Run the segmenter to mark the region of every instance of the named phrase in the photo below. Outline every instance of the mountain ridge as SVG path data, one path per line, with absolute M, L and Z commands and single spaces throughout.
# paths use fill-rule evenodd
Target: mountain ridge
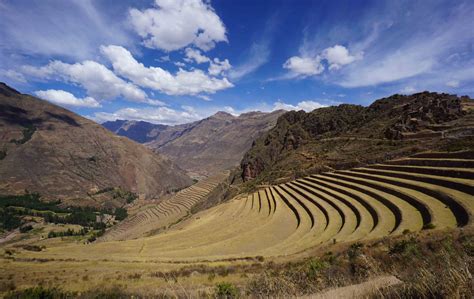
M 254 183 L 278 182 L 279 179 L 287 180 L 308 174 L 337 169 L 344 169 L 415 153 L 424 150 L 448 149 L 456 147 L 467 149 L 473 145 L 474 127 L 473 102 L 469 97 L 425 92 L 409 95 L 395 95 L 377 100 L 367 107 L 347 104 L 316 109 L 311 112 L 297 111 L 287 112 L 278 119 L 276 126 L 257 140 L 241 161 L 241 176 L 244 181 L 255 181 Z M 417 141 L 423 139 L 422 143 Z
M 282 109 L 268 113 L 256 111 L 246 113 L 236 116 L 224 111 L 219 111 L 208 117 L 194 122 L 157 128 L 158 124 L 141 125 L 137 129 L 129 129 L 140 124 L 134 121 L 122 121 L 120 128 L 128 127 L 127 132 L 139 131 L 139 135 L 133 136 L 120 130 L 113 130 L 113 125 L 118 121 L 102 123 L 104 127 L 111 129 L 117 134 L 129 137 L 138 141 L 139 136 L 148 135 L 150 140 L 143 143 L 159 153 L 164 155 L 192 175 L 196 177 L 206 176 L 238 166 L 243 155 L 250 147 L 255 138 L 275 125 L 277 117 L 285 112 Z M 146 125 L 152 129 L 147 132 Z
M 127 138 L 117 136 L 99 125 L 68 110 L 32 96 L 20 94 L 3 83 L 0 87 L 0 149 L 2 153 L 0 161 L 0 192 L 6 194 L 20 194 L 24 192 L 38 192 L 45 198 L 60 199 L 70 204 L 99 206 L 110 200 L 114 201 L 111 194 L 101 191 L 116 188 L 135 193 L 142 198 L 156 198 L 176 188 L 181 188 L 191 184 L 190 178 L 180 169 L 166 158 Z

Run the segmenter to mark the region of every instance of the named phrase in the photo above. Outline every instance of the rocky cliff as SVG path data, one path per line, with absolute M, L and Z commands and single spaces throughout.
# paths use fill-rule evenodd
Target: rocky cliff
M 469 148 L 472 144 L 474 121 L 472 100 L 467 97 L 460 97 L 453 95 L 424 92 L 411 95 L 396 95 L 378 100 L 368 107 L 347 104 L 317 109 L 309 113 L 302 111 L 291 111 L 281 116 L 278 120 L 276 126 L 254 142 L 253 146 L 245 155 L 241 163 L 241 175 L 245 182 L 256 178 L 258 182 L 273 182 L 297 177 L 309 173 L 315 173 L 332 169 L 346 168 L 387 159 L 423 150 Z

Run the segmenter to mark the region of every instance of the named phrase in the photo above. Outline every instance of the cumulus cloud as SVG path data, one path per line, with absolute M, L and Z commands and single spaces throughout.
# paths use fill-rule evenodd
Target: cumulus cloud
M 305 77 L 319 74 L 324 71 L 324 67 L 321 63 L 321 58 L 318 56 L 314 58 L 302 57 L 297 56 L 293 56 L 286 61 L 283 65 L 284 68 L 287 69 L 294 74 L 300 76 Z
M 296 104 L 289 104 L 279 100 L 271 104 L 263 102 L 257 103 L 253 106 L 240 109 L 229 106 L 214 106 L 200 107 L 182 106 L 175 109 L 168 107 L 155 107 L 137 108 L 131 107 L 120 109 L 114 112 L 98 112 L 88 118 L 101 123 L 107 121 L 113 121 L 118 119 L 137 120 L 145 121 L 158 124 L 174 125 L 187 123 L 200 120 L 210 116 L 219 111 L 224 111 L 235 116 L 253 111 L 257 111 L 270 112 L 278 110 L 304 110 L 308 112 L 321 107 L 328 106 L 317 101 L 309 100 L 301 101 Z
M 186 58 L 184 59 L 189 62 L 190 62 L 194 61 L 199 64 L 203 63 L 210 62 L 210 59 L 201 53 L 199 50 L 190 48 L 186 48 L 185 53 Z
M 310 100 L 301 101 L 295 105 L 285 103 L 280 100 L 279 100 L 273 104 L 273 111 L 275 110 L 279 110 L 281 109 L 290 111 L 291 110 L 300 111 L 298 110 L 303 110 L 307 112 L 314 111 L 312 110 L 320 108 L 324 107 L 327 107 L 327 105 L 322 104 L 318 102 Z
M 87 60 L 81 63 L 70 64 L 55 60 L 45 66 L 41 67 L 24 66 L 23 71 L 28 74 L 43 79 L 59 79 L 71 83 L 79 85 L 86 89 L 88 95 L 97 99 L 112 99 L 121 96 L 127 100 L 155 105 L 163 105 L 161 101 L 149 99 L 146 93 L 135 85 L 122 79 L 117 76 L 110 70 L 103 65 L 96 62 Z
M 140 10 L 134 8 L 129 10 L 129 19 L 134 29 L 144 40 L 144 45 L 150 48 L 161 49 L 167 51 L 174 51 L 185 47 L 189 45 L 193 45 L 205 51 L 213 48 L 216 42 L 227 41 L 225 26 L 208 1 L 194 0 L 155 0 L 155 7 L 150 9 Z
M 218 76 L 228 71 L 232 67 L 228 59 L 220 60 L 219 58 L 215 58 L 211 60 L 210 58 L 202 54 L 199 50 L 190 48 L 186 48 L 185 52 L 185 56 L 184 60 L 188 62 L 195 62 L 198 64 L 209 63 L 208 73 L 213 76 Z
M 210 65 L 208 69 L 209 74 L 215 76 L 221 75 L 222 74 L 229 70 L 232 67 L 228 60 L 229 59 L 219 60 L 218 58 L 214 58 L 210 63 Z
M 50 89 L 48 90 L 40 90 L 34 92 L 38 97 L 56 104 L 63 106 L 89 107 L 96 108 L 102 105 L 92 97 L 78 98 L 72 94 L 66 91 L 62 90 L 56 90 Z
M 285 79 L 297 77 L 307 77 L 321 74 L 325 71 L 325 67 L 322 61 L 326 61 L 329 66 L 329 70 L 338 70 L 343 66 L 351 63 L 362 57 L 362 53 L 357 56 L 351 55 L 346 47 L 339 45 L 335 45 L 335 46 L 324 49 L 320 54 L 313 57 L 311 56 L 294 56 L 290 58 L 283 64 L 283 68 L 287 69 L 291 72 L 290 76 L 284 76 Z
M 339 45 L 335 45 L 335 46 L 327 48 L 322 52 L 322 57 L 326 59 L 329 65 L 329 69 L 332 70 L 332 69 L 336 70 L 340 68 L 341 68 L 341 66 L 349 64 L 355 61 L 358 57 L 351 55 L 346 47 Z
M 159 67 L 146 67 L 135 59 L 129 51 L 123 47 L 110 45 L 112 46 L 102 46 L 101 50 L 112 63 L 113 68 L 116 73 L 130 80 L 140 86 L 161 91 L 169 95 L 195 95 L 201 93 L 214 93 L 221 90 L 234 86 L 225 78 L 220 79 L 209 76 L 201 70 L 197 69 L 190 71 L 181 69 L 174 75 L 167 71 Z
M 154 107 L 140 108 L 124 108 L 111 113 L 105 112 L 97 112 L 90 118 L 100 123 L 107 121 L 113 121 L 119 119 L 136 120 L 145 121 L 158 124 L 173 125 L 192 122 L 203 118 L 193 108 L 184 106 L 180 111 L 166 107 Z

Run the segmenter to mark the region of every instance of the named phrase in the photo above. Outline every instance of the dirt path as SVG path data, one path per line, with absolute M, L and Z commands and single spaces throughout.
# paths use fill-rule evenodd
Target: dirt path
M 4 243 L 9 241 L 19 234 L 19 229 L 16 229 L 11 232 L 0 238 L 0 244 Z
M 403 283 L 394 276 L 380 276 L 363 283 L 328 290 L 321 293 L 316 294 L 308 296 L 302 297 L 300 298 L 310 299 L 308 298 L 315 299 L 350 298 L 364 298 L 381 287 L 385 287 Z

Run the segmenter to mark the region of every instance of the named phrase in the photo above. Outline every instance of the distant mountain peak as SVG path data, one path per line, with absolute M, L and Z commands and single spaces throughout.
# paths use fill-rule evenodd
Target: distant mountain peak
M 223 111 L 219 111 L 210 117 L 224 120 L 230 119 L 234 119 L 235 117 L 235 116 L 227 112 Z

